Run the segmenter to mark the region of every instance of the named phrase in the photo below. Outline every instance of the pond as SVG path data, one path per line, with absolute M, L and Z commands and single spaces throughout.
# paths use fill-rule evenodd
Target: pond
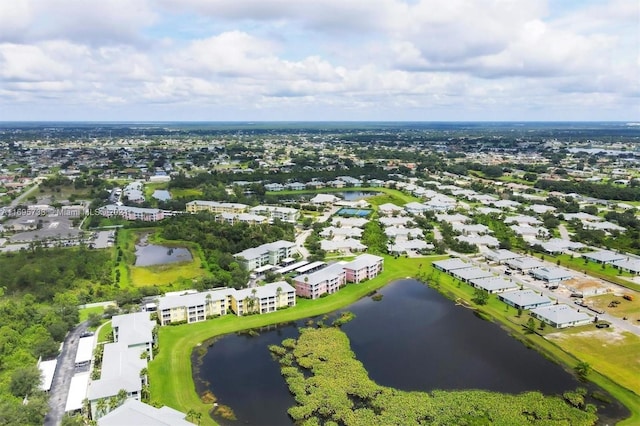
M 170 192 L 166 190 L 155 190 L 152 195 L 152 197 L 158 200 L 165 201 L 169 200 L 172 198 Z
M 135 266 L 149 266 L 180 262 L 190 261 L 193 259 L 191 253 L 187 248 L 179 247 L 168 247 L 159 245 L 147 244 L 147 236 L 143 236 L 135 247 L 136 247 L 135 253 L 136 257 Z
M 405 390 L 431 391 L 438 389 L 446 390 L 477 389 L 513 393 L 536 390 L 546 394 L 559 394 L 583 385 L 562 368 L 511 337 L 496 324 L 479 319 L 471 310 L 458 306 L 432 289 L 415 280 L 406 279 L 392 283 L 379 291 L 384 297 L 378 303 L 367 297 L 345 308 L 356 314 L 356 318 L 342 327 L 349 338 L 357 359 L 361 361 L 372 379 L 379 384 Z M 194 352 L 194 377 L 199 394 L 208 388 L 215 394 L 219 402 L 231 407 L 238 418 L 238 423 L 257 425 L 268 424 L 293 424 L 286 411 L 295 403 L 282 376 L 277 362 L 272 359 L 267 347 L 298 336 L 298 327 L 303 327 L 306 319 L 298 322 L 262 330 L 258 336 L 240 335 L 228 335 L 216 339 L 198 363 Z M 624 417 L 628 411 L 618 403 L 598 408 L 599 416 L 610 419 Z M 226 421 L 215 418 L 223 424 L 236 424 Z

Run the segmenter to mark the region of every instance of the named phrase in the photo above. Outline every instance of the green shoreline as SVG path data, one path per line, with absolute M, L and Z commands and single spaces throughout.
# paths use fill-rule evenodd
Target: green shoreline
M 437 256 L 417 258 L 395 258 L 385 255 L 385 270 L 377 277 L 361 284 L 349 284 L 338 292 L 322 299 L 314 300 L 298 299 L 297 306 L 268 314 L 245 317 L 230 315 L 199 323 L 159 328 L 159 353 L 149 366 L 151 402 L 155 404 L 166 405 L 186 413 L 191 409 L 202 414 L 201 419 L 203 425 L 215 425 L 209 414 L 212 405 L 203 403 L 196 392 L 192 372 L 191 355 L 193 350 L 207 340 L 217 336 L 243 330 L 292 321 L 313 316 L 320 315 L 340 309 L 354 302 L 393 281 L 406 278 L 414 278 L 419 279 L 432 271 L 431 262 L 449 256 Z M 513 336 L 538 350 L 541 354 L 571 370 L 578 362 L 577 358 L 536 334 L 525 335 L 520 325 L 507 320 L 503 311 L 486 304 L 481 311 L 497 321 Z M 594 371 L 589 376 L 590 380 L 608 392 L 630 410 L 631 416 L 618 424 L 622 425 L 631 425 L 640 423 L 640 397 L 636 394 Z M 469 300 L 468 294 L 463 289 L 456 287 L 452 278 L 442 274 L 437 289 L 446 296 L 454 300 L 458 298 Z

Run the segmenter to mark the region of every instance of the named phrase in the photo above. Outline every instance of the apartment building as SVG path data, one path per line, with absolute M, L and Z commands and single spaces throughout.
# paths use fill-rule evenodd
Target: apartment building
M 228 313 L 230 305 L 230 295 L 235 290 L 226 288 L 200 292 L 190 292 L 179 294 L 171 294 L 158 298 L 158 315 L 161 325 L 167 325 L 172 323 L 181 322 L 191 323 L 203 321 L 213 316 L 225 315 Z
M 254 313 L 262 314 L 276 311 L 277 309 L 289 306 L 295 306 L 296 302 L 296 289 L 284 281 L 279 281 L 261 286 L 233 291 L 230 296 L 231 308 L 238 316 Z
M 293 208 L 274 206 L 270 206 L 260 205 L 249 209 L 249 212 L 255 215 L 263 216 L 268 217 L 271 221 L 276 220 L 280 220 L 284 222 L 295 223 L 300 215 L 298 210 Z
M 370 254 L 362 254 L 352 261 L 342 265 L 346 272 L 346 278 L 347 282 L 351 282 L 358 283 L 362 281 L 376 277 L 383 269 L 383 263 L 384 259 L 382 257 Z
M 246 212 L 248 208 L 247 205 L 239 203 L 232 203 L 212 201 L 195 200 L 186 204 L 186 211 L 190 213 L 196 213 L 202 211 L 207 211 L 213 213 L 233 213 L 237 214 Z
M 294 254 L 295 243 L 282 240 L 261 245 L 257 247 L 248 249 L 234 255 L 244 266 L 249 272 L 266 265 L 276 265 L 280 263 L 285 259 L 290 257 Z
M 148 208 L 132 207 L 112 204 L 97 208 L 97 212 L 104 217 L 121 217 L 126 220 L 152 221 L 159 221 L 165 218 L 165 213 L 163 210 L 152 208 Z
M 337 292 L 341 286 L 346 285 L 346 273 L 343 263 L 335 263 L 313 273 L 300 275 L 294 278 L 294 283 L 296 290 L 296 295 L 312 299 L 318 298 L 324 294 L 329 294 Z

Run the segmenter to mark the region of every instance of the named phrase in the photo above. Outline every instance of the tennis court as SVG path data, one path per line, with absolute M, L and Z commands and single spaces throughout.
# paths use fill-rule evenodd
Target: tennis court
M 337 213 L 337 215 L 341 216 L 360 217 L 366 217 L 370 215 L 372 211 L 371 209 L 366 209 L 346 208 L 341 208 Z

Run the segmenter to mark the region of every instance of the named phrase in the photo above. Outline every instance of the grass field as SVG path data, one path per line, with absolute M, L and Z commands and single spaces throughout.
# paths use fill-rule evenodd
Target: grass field
M 95 306 L 97 307 L 84 308 L 79 310 L 79 322 L 81 323 L 87 320 L 90 315 L 93 314 L 97 314 L 102 315 L 104 311 L 104 307 L 102 306 Z
M 592 329 L 583 331 L 577 330 L 570 330 L 547 335 L 548 339 L 552 341 L 566 351 L 570 352 L 588 363 L 597 371 L 640 395 L 640 355 L 640 337 L 633 334 L 612 329 Z
M 637 322 L 640 318 L 640 298 L 636 296 L 633 301 L 624 300 L 621 296 L 617 296 L 613 294 L 606 294 L 601 296 L 589 297 L 588 302 L 598 308 L 605 309 L 608 315 L 609 314 L 620 318 L 627 317 L 629 321 Z M 613 301 L 619 301 L 615 308 L 608 306 Z
M 285 191 L 267 192 L 268 195 L 285 196 L 285 195 L 306 194 L 331 193 L 340 192 L 378 192 L 383 194 L 375 196 L 365 199 L 374 206 L 377 206 L 386 203 L 393 203 L 401 206 L 407 203 L 415 201 L 420 201 L 420 199 L 411 195 L 406 194 L 398 190 L 384 187 L 360 187 L 352 188 L 328 188 L 294 191 Z
M 169 290 L 191 287 L 191 280 L 208 274 L 207 269 L 203 262 L 203 256 L 197 245 L 190 242 L 164 241 L 155 234 L 155 229 L 136 230 L 130 229 L 120 229 L 118 235 L 118 245 L 123 251 L 123 258 L 117 267 L 120 272 L 120 286 L 124 288 L 129 287 L 155 286 L 164 287 Z M 146 267 L 135 266 L 135 244 L 141 233 L 151 233 L 148 238 L 149 242 L 160 244 L 172 247 L 185 247 L 190 250 L 193 260 L 188 262 L 179 262 Z
M 194 188 L 172 188 L 170 191 L 171 196 L 175 199 L 183 197 L 197 197 L 202 195 L 202 191 L 200 189 Z
M 385 257 L 385 271 L 378 277 L 365 283 L 349 285 L 337 293 L 315 301 L 299 299 L 297 306 L 270 314 L 246 317 L 237 317 L 230 315 L 201 323 L 160 328 L 160 352 L 149 367 L 152 402 L 167 405 L 185 412 L 192 408 L 201 413 L 203 424 L 215 424 L 208 413 L 211 406 L 202 402 L 196 393 L 191 370 L 191 351 L 209 338 L 246 329 L 287 322 L 311 316 L 319 315 L 342 308 L 394 280 L 409 277 L 419 277 L 432 281 L 438 290 L 453 300 L 464 300 L 467 305 L 475 292 L 472 288 L 455 280 L 451 277 L 432 268 L 429 263 L 444 257 L 420 258 L 398 258 Z M 529 318 L 526 313 L 518 318 L 516 310 L 503 304 L 494 296 L 490 296 L 488 304 L 481 307 L 482 313 L 499 321 L 508 332 L 528 346 L 537 348 L 543 355 L 560 363 L 569 371 L 581 360 L 589 362 L 594 369 L 588 378 L 612 394 L 632 411 L 632 417 L 621 423 L 628 425 L 637 424 L 640 419 L 640 397 L 623 386 L 636 376 L 630 375 L 625 382 L 618 382 L 617 378 L 629 372 L 625 363 L 617 364 L 602 359 L 608 356 L 610 348 L 598 352 L 597 344 L 592 347 L 593 355 L 585 359 L 579 345 L 573 343 L 573 337 L 567 338 L 563 347 L 555 344 L 557 339 L 546 339 L 542 334 L 525 334 L 523 326 Z M 613 350 L 619 355 L 626 353 L 637 354 L 636 342 L 631 338 L 627 352 L 627 341 L 623 341 L 623 347 Z M 603 331 L 585 326 L 575 330 L 563 331 L 557 334 L 571 336 L 571 332 Z M 547 327 L 544 334 L 554 334 L 554 330 Z M 571 350 L 573 354 L 569 354 L 564 350 Z M 162 373 L 172 371 L 170 375 Z
M 112 329 L 111 321 L 109 319 L 109 321 L 103 324 L 99 330 L 98 335 L 98 342 L 104 342 L 109 341 L 111 337 L 113 332 Z

